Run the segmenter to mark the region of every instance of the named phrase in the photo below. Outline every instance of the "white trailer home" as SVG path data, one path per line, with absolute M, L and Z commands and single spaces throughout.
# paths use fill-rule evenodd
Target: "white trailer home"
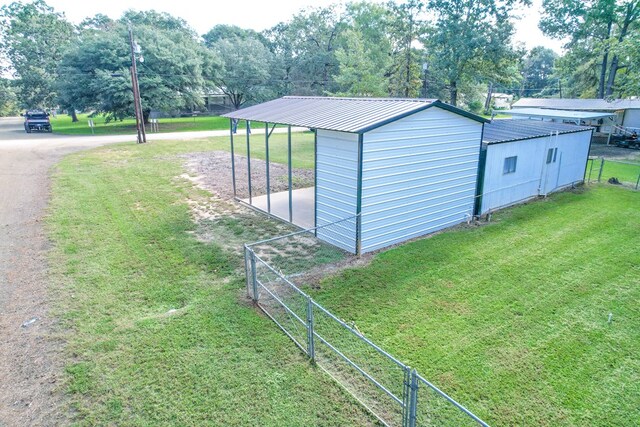
M 563 110 L 589 112 L 602 112 L 611 114 L 615 114 L 614 119 L 616 126 L 620 126 L 631 129 L 640 130 L 640 99 L 618 99 L 614 100 L 596 99 L 585 99 L 551 98 L 547 99 L 541 98 L 523 98 L 512 104 L 512 109 L 534 108 L 543 109 Z M 593 126 L 601 126 L 600 133 L 610 133 L 609 125 L 605 120 L 598 124 L 598 119 L 595 120 L 585 120 L 585 124 Z
M 588 157 L 593 128 L 560 123 L 525 120 L 496 120 L 484 125 L 479 184 L 476 214 L 483 214 L 570 186 L 583 180 Z
M 319 238 L 353 253 L 363 253 L 379 249 L 467 221 L 473 216 L 477 184 L 482 130 L 485 119 L 437 100 L 309 97 L 286 97 L 226 114 L 228 118 L 311 128 L 315 130 L 315 186 L 306 192 L 307 196 L 295 201 L 291 185 L 285 198 L 271 193 L 267 183 L 266 201 L 252 196 L 244 201 L 271 214 L 280 211 L 273 201 L 288 201 L 288 215 L 276 215 L 295 224 L 312 223 L 319 227 L 347 218 L 353 218 L 335 227 L 319 228 L 316 233 Z M 296 212 L 310 213 L 311 219 L 296 218 Z M 251 144 L 247 135 L 247 148 Z M 251 171 L 246 178 L 251 180 Z M 304 208 L 303 203 L 312 204 Z

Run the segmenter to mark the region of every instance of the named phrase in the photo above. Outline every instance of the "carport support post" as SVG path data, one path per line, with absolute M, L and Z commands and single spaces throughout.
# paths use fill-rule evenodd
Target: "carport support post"
M 356 212 L 356 255 L 360 257 L 362 250 L 361 246 L 362 236 L 362 220 L 361 216 L 362 204 L 362 191 L 363 157 L 363 134 L 359 134 L 358 136 L 357 177 Z
M 249 120 L 246 120 L 246 135 L 247 157 L 247 164 L 248 182 L 249 204 L 252 204 L 252 196 L 251 173 L 251 167 L 250 144 L 250 127 Z
M 269 161 L 270 163 L 269 154 L 269 126 L 268 122 L 265 122 L 265 149 L 266 171 L 266 184 L 267 206 L 267 211 L 270 215 L 271 211 L 270 190 L 270 170 Z
M 233 119 L 230 119 L 230 138 L 231 150 L 232 172 L 232 180 L 234 199 L 236 196 L 236 184 L 235 167 L 234 146 L 233 124 Z
M 292 142 L 291 131 L 291 127 L 289 124 L 288 129 L 288 191 L 289 201 L 288 199 L 289 207 L 289 222 L 293 223 L 293 215 L 292 192 Z

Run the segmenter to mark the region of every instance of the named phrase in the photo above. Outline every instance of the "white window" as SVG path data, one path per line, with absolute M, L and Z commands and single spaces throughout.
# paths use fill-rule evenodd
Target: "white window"
M 549 148 L 547 154 L 546 163 L 548 164 L 553 162 L 555 163 L 557 159 L 557 148 Z
M 516 171 L 517 157 L 518 156 L 511 156 L 513 157 L 508 157 L 504 159 L 503 174 L 515 173 L 514 172 Z

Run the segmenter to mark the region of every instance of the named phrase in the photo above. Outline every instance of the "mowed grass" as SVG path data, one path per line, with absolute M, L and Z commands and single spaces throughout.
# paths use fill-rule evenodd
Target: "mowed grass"
M 292 132 L 291 143 L 292 168 L 313 169 L 315 160 L 315 150 L 314 143 L 315 137 L 313 132 L 308 131 L 306 132 Z M 288 160 L 288 137 L 286 133 L 272 133 L 269 139 L 269 150 L 270 162 L 278 163 L 286 165 Z M 250 138 L 250 149 L 252 158 L 257 158 L 262 160 L 266 160 L 266 143 L 264 134 L 252 134 Z M 245 156 L 247 151 L 246 144 L 246 135 L 236 135 L 234 138 L 234 150 L 236 154 Z M 229 150 L 230 144 L 226 142 L 224 149 Z
M 229 129 L 229 119 L 216 116 L 200 116 L 196 117 L 159 118 L 159 132 L 203 131 L 208 130 L 222 130 Z M 88 114 L 78 114 L 78 122 L 72 122 L 72 117 L 64 114 L 60 114 L 56 117 L 50 116 L 53 133 L 68 135 L 91 135 L 92 131 L 88 124 L 89 117 Z M 119 134 L 135 134 L 136 130 L 135 118 L 127 118 L 120 121 L 112 121 L 106 124 L 104 116 L 97 116 L 90 119 L 94 121 L 95 126 L 93 131 L 96 135 Z M 244 121 L 240 124 L 244 127 Z M 150 128 L 146 130 L 150 134 Z
M 602 173 L 601 181 L 606 181 L 610 178 L 614 177 L 623 183 L 635 186 L 640 176 L 640 163 L 635 164 L 623 162 L 617 162 L 609 160 L 605 160 Z M 594 168 L 598 168 L 596 171 L 596 179 L 599 168 L 599 162 L 595 163 Z M 593 178 L 593 171 L 592 173 L 592 180 Z
M 576 192 L 568 192 L 494 214 L 492 223 L 482 227 L 453 230 L 378 254 L 367 267 L 350 269 L 323 281 L 320 290 L 310 290 L 319 302 L 349 322 L 354 322 L 364 334 L 414 368 L 493 426 L 531 425 L 558 426 L 628 426 L 640 424 L 640 193 L 604 184 Z
M 50 262 L 57 297 L 56 310 L 62 322 L 66 373 L 64 388 L 70 397 L 76 425 L 106 425 L 321 426 L 372 425 L 371 418 L 329 378 L 311 364 L 274 324 L 245 301 L 243 260 L 217 243 L 203 244 L 191 234 L 197 227 L 192 223 L 187 202 L 209 197 L 178 176 L 184 172 L 176 155 L 186 152 L 211 150 L 229 145 L 223 138 L 190 142 L 156 142 L 143 145 L 123 144 L 67 156 L 54 170 L 48 232 L 53 244 Z

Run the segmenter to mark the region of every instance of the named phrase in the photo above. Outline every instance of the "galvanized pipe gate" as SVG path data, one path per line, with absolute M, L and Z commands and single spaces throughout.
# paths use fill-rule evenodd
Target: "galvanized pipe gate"
M 292 283 L 287 276 L 258 256 L 253 248 L 253 244 L 245 244 L 244 248 L 247 292 L 252 301 L 317 365 L 341 385 L 384 425 L 393 426 L 413 427 L 438 423 L 448 425 L 462 425 L 467 423 L 488 427 L 486 423 L 428 381 L 419 375 L 417 371 L 404 364 L 318 303 Z M 402 376 L 395 380 L 383 377 L 383 369 L 372 369 L 355 360 L 348 352 L 354 346 L 343 348 L 346 343 L 329 336 L 330 327 L 341 329 L 351 344 L 360 345 L 374 357 L 379 357 L 380 367 L 387 363 L 387 370 L 400 372 Z M 340 370 L 342 377 L 332 374 L 332 363 L 341 362 L 358 373 L 345 380 L 344 369 Z M 366 384 L 371 385 L 380 392 L 379 403 L 374 400 L 365 401 L 368 396 L 362 391 Z M 355 391 L 349 388 L 352 380 L 361 385 Z M 437 408 L 447 411 L 448 415 L 437 415 Z M 291 302 L 296 298 L 298 313 Z M 427 393 L 434 393 L 435 398 L 426 398 Z M 392 411 L 380 410 L 385 404 Z M 419 401 L 421 393 L 426 396 Z M 322 351 L 318 354 L 318 345 Z M 313 235 L 314 230 L 307 230 Z M 322 317 L 317 321 L 316 316 Z

